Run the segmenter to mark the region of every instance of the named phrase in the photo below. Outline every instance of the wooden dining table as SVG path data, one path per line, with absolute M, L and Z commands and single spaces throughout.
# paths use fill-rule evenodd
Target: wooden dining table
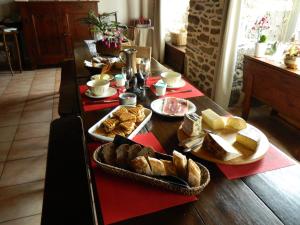
M 236 224 L 240 225 L 253 224 L 300 224 L 300 167 L 297 163 L 291 166 L 250 176 L 232 180 L 227 179 L 217 166 L 213 163 L 196 158 L 191 155 L 186 155 L 208 167 L 210 174 L 210 182 L 206 188 L 200 194 L 197 201 L 166 209 L 153 213 L 133 218 L 116 223 L 119 224 L 168 224 L 181 225 L 185 224 L 189 225 L 226 224 Z M 151 119 L 141 132 L 152 132 L 169 155 L 174 149 L 178 149 L 177 129 L 182 122 L 182 118 L 169 118 L 153 113 Z M 75 45 L 75 56 L 76 72 L 78 85 L 84 84 L 89 78 L 90 74 L 83 68 L 83 60 L 90 57 L 88 50 L 82 43 Z M 86 112 L 81 109 L 81 116 L 83 121 L 87 144 L 94 141 L 88 135 L 87 130 L 104 116 L 114 108 L 105 109 Z M 230 114 L 207 96 L 202 96 L 187 99 L 196 105 L 198 114 L 205 109 L 210 108 L 222 116 Z M 94 211 L 96 223 L 103 224 L 100 206 L 96 196 L 98 194 L 93 177 L 93 172 L 89 166 L 89 162 L 87 162 L 87 169 L 90 170 L 91 176 L 90 187 L 92 191 L 91 201 L 94 207 Z M 149 108 L 152 101 L 157 98 L 148 88 L 143 96 L 138 101 L 146 107 Z M 152 76 L 159 76 L 160 73 L 168 69 L 153 59 L 151 64 Z M 79 94 L 79 100 L 81 103 L 81 97 Z

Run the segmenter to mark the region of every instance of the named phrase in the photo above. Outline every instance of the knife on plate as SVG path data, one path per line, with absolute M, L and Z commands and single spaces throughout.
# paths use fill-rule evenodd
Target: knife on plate
M 172 94 L 181 93 L 192 92 L 192 91 L 190 88 L 189 90 L 175 91 L 170 91 L 166 93 L 168 94 Z

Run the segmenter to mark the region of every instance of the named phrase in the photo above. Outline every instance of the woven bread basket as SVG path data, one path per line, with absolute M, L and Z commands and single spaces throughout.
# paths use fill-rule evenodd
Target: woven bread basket
M 202 190 L 206 187 L 210 180 L 210 175 L 208 169 L 200 163 L 197 163 L 201 171 L 201 181 L 199 187 L 190 187 L 183 185 L 177 184 L 173 182 L 169 182 L 164 180 L 149 176 L 130 171 L 131 170 L 124 169 L 106 164 L 106 163 L 101 162 L 99 155 L 102 149 L 103 145 L 94 150 L 93 158 L 99 168 L 103 171 L 110 174 L 121 177 L 124 177 L 135 181 L 144 183 L 152 186 L 171 191 L 185 195 L 199 195 Z M 172 160 L 172 157 L 168 155 L 156 152 L 156 158 L 168 160 Z

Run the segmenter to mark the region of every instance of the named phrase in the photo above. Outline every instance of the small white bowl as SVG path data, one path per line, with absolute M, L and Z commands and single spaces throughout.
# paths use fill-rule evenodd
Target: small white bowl
M 137 101 L 137 97 L 136 94 L 128 92 L 127 93 L 123 93 L 119 95 L 119 100 L 121 105 L 136 105 Z
M 94 95 L 99 96 L 103 95 L 104 94 L 108 91 L 110 84 L 111 83 L 107 80 L 92 80 L 87 82 L 87 85 L 89 89 Z
M 161 77 L 164 82 L 169 86 L 173 86 L 180 82 L 182 74 L 181 76 L 181 74 L 176 72 L 171 71 L 169 72 L 165 72 L 161 73 Z

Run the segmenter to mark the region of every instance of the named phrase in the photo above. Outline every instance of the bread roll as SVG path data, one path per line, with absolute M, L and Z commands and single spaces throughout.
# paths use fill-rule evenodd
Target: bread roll
M 130 146 L 128 150 L 128 154 L 127 159 L 128 163 L 130 163 L 132 159 L 136 158 L 138 154 L 141 150 L 142 149 L 141 145 L 137 144 L 134 144 Z
M 188 183 L 191 187 L 196 187 L 200 186 L 201 176 L 201 171 L 198 165 L 191 159 L 189 159 L 188 162 L 188 175 L 187 179 Z
M 150 147 L 144 147 L 138 154 L 138 156 L 144 156 L 155 157 L 155 151 Z
M 186 156 L 182 154 L 177 151 L 173 151 L 173 164 L 175 167 L 175 168 L 177 175 L 183 179 L 186 179 L 187 171 L 187 161 Z
M 160 160 L 164 165 L 165 170 L 166 174 L 166 175 L 173 176 L 177 176 L 175 168 L 172 161 L 164 160 Z
M 105 145 L 104 144 L 100 153 L 100 157 L 101 161 L 107 164 L 111 165 L 115 165 L 116 161 L 116 158 L 115 147 L 114 143 L 109 143 Z
M 148 156 L 148 160 L 151 168 L 152 174 L 152 175 L 163 176 L 161 175 L 166 175 L 166 173 L 163 162 L 155 158 L 149 157 Z
M 143 156 L 139 156 L 135 158 L 131 161 L 131 166 L 134 171 L 138 173 L 149 175 L 152 175 L 151 168 L 150 170 L 150 165 L 148 163 L 147 159 Z
M 116 163 L 118 167 L 125 168 L 127 167 L 127 160 L 129 145 L 127 144 L 123 144 L 119 146 L 116 150 Z

